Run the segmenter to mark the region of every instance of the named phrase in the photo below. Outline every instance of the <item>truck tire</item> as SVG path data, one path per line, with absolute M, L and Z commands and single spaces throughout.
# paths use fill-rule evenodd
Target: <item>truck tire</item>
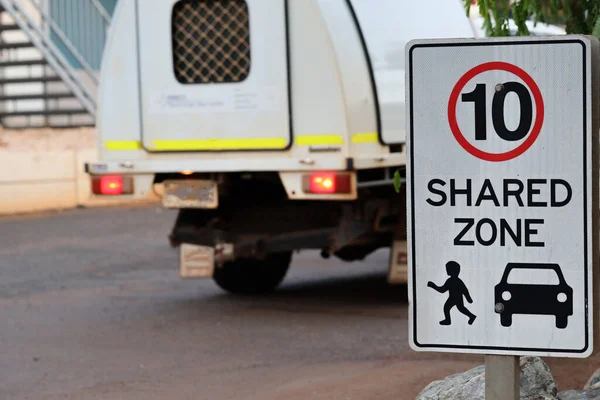
M 213 278 L 217 285 L 226 291 L 236 294 L 259 294 L 269 292 L 276 288 L 283 280 L 289 268 L 292 253 L 290 252 L 269 255 L 266 259 L 262 260 L 241 259 L 226 263 L 221 267 L 215 267 Z

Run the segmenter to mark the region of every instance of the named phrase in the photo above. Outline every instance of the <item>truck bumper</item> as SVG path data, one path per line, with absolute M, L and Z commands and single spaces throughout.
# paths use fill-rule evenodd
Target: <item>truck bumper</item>
M 119 174 L 146 174 L 169 173 L 179 173 L 183 171 L 193 171 L 203 173 L 221 173 L 245 171 L 250 172 L 257 172 L 274 171 L 278 172 L 291 171 L 341 171 L 402 166 L 406 165 L 406 153 L 393 153 L 384 155 L 359 157 L 348 159 L 337 157 L 318 157 L 302 159 L 287 157 L 265 155 L 263 158 L 246 158 L 235 163 L 230 159 L 178 159 L 105 161 L 86 163 L 85 168 L 86 172 L 92 175 Z

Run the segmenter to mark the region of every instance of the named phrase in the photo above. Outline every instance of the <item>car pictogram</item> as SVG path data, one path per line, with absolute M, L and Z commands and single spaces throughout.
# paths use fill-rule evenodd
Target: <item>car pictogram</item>
M 512 318 L 514 314 L 544 315 L 554 315 L 556 328 L 565 329 L 568 323 L 568 317 L 573 314 L 573 290 L 566 282 L 559 264 L 521 263 L 508 263 L 499 284 L 495 286 L 495 310 L 500 316 L 501 325 L 507 327 L 512 326 Z M 509 278 L 515 271 L 526 270 L 535 275 L 537 270 L 539 274 L 555 274 L 558 284 L 533 284 L 529 282 L 509 282 Z

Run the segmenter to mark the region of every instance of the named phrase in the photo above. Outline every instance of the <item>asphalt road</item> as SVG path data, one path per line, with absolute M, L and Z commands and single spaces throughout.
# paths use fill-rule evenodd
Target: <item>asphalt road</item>
M 291 270 L 281 290 L 267 297 L 236 297 L 223 293 L 210 281 L 183 281 L 178 278 L 176 250 L 169 248 L 166 237 L 176 214 L 155 208 L 81 210 L 41 216 L 0 218 L 0 399 L 242 399 L 246 400 L 355 399 L 412 399 L 428 382 L 482 363 L 482 357 L 412 352 L 407 344 L 407 302 L 405 286 L 392 287 L 385 284 L 386 252 L 378 252 L 361 263 L 345 264 L 336 260 L 322 260 L 315 251 L 296 254 Z M 584 360 L 548 360 L 561 390 L 581 387 L 600 362 L 599 356 Z

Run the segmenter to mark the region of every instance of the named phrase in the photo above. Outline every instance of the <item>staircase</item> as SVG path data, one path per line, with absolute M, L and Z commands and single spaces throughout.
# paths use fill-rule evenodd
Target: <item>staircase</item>
M 67 32 L 51 17 L 50 8 L 68 4 L 67 0 L 0 0 L 0 124 L 9 129 L 50 127 L 59 128 L 90 126 L 95 124 L 99 61 L 111 17 L 97 0 L 76 0 L 75 7 L 82 7 L 80 12 L 75 11 L 75 18 L 82 18 L 85 11 L 85 21 L 77 22 L 88 31 Z M 76 46 L 77 39 L 87 35 L 93 40 L 81 40 Z M 96 65 L 90 66 L 92 58 Z M 95 54 L 90 54 L 90 46 Z M 88 33 L 96 32 L 93 36 Z

